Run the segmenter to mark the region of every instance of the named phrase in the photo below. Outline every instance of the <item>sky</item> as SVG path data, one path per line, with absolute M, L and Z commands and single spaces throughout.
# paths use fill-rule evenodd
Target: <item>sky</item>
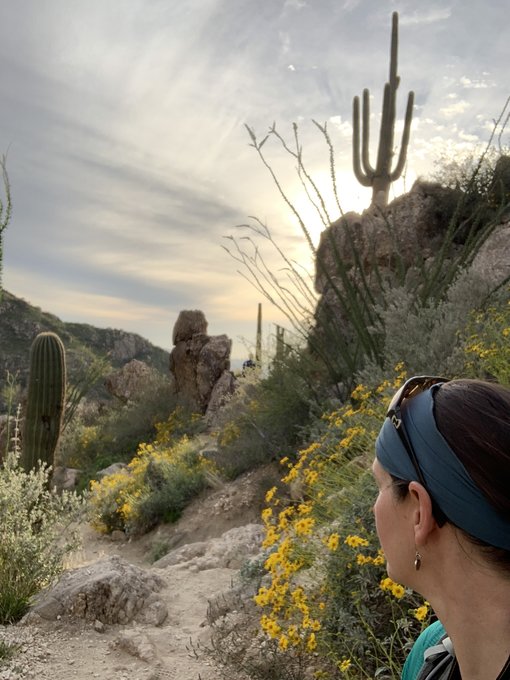
M 371 156 L 375 160 L 383 85 L 388 77 L 391 12 L 399 11 L 398 143 L 409 89 L 416 93 L 405 180 L 395 184 L 394 194 L 409 190 L 415 178 L 431 172 L 440 153 L 456 155 L 485 143 L 509 93 L 508 0 L 267 0 L 1 0 L 0 5 L 0 152 L 6 153 L 13 200 L 13 219 L 4 234 L 3 288 L 64 319 L 136 332 L 168 351 L 172 348 L 172 330 L 180 309 L 201 309 L 209 321 L 209 335 L 225 333 L 233 340 L 233 362 L 244 359 L 254 341 L 258 302 L 262 302 L 265 343 L 269 347 L 275 323 L 289 326 L 284 317 L 246 279 L 246 270 L 223 248 L 234 245 L 228 236 L 246 236 L 251 231 L 238 227 L 254 216 L 266 224 L 284 254 L 304 268 L 311 266 L 310 251 L 297 222 L 279 194 L 268 171 L 251 145 L 246 125 L 262 140 L 272 124 L 291 146 L 296 122 L 306 163 L 325 198 L 331 219 L 340 217 L 331 189 L 328 149 L 313 120 L 326 125 L 335 150 L 337 186 L 342 210 L 361 211 L 370 204 L 371 191 L 358 185 L 352 171 L 352 99 L 367 87 L 371 95 Z M 322 227 L 295 174 L 295 162 L 272 135 L 262 147 L 289 200 L 298 208 L 316 244 Z M 278 273 L 283 268 L 266 239 L 255 239 L 270 267 Z

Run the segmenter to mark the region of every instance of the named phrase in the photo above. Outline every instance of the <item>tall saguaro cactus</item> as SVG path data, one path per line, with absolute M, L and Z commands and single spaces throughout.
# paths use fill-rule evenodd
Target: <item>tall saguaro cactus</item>
M 372 167 L 369 160 L 369 120 L 370 116 L 369 95 L 369 89 L 363 89 L 362 141 L 360 155 L 360 110 L 359 97 L 354 97 L 353 104 L 353 167 L 356 178 L 364 186 L 373 188 L 372 204 L 381 207 L 387 206 L 390 184 L 400 177 L 405 166 L 407 149 L 409 140 L 414 100 L 414 92 L 410 91 L 408 97 L 402 141 L 396 166 L 392 171 L 391 167 L 394 153 L 394 135 L 396 115 L 396 96 L 400 78 L 397 74 L 398 44 L 398 13 L 394 12 L 392 16 L 392 33 L 391 40 L 389 81 L 384 86 L 383 106 L 376 167 Z
M 39 334 L 32 343 L 30 354 L 30 370 L 22 453 L 22 465 L 28 471 L 36 466 L 39 460 L 48 465 L 53 465 L 55 450 L 60 434 L 65 402 L 66 371 L 64 346 L 57 334 L 49 332 Z

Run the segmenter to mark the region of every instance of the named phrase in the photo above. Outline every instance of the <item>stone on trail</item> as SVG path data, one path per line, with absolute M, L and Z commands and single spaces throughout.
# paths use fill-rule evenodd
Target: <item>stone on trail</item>
M 37 599 L 28 616 L 37 615 L 44 619 L 53 620 L 63 616 L 82 619 L 92 622 L 98 621 L 104 624 L 127 624 L 134 620 L 160 626 L 168 616 L 166 605 L 156 594 L 167 584 L 160 576 L 152 572 L 138 568 L 116 555 L 65 573 L 54 587 L 42 593 Z

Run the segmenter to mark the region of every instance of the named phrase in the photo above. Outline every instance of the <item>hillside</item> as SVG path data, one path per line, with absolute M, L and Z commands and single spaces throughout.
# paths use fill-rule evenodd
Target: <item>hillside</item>
M 110 328 L 102 329 L 86 324 L 64 322 L 53 314 L 45 312 L 22 299 L 4 290 L 0 310 L 0 385 L 4 383 L 6 371 L 18 375 L 17 380 L 23 388 L 27 382 L 30 345 L 37 334 L 43 331 L 52 331 L 58 334 L 65 345 L 70 380 L 86 367 L 96 359 L 107 357 L 109 364 L 115 369 L 134 359 L 141 360 L 164 373 L 168 372 L 168 352 L 153 345 L 147 340 L 136 334 Z M 4 406 L 1 393 L 0 395 L 0 411 Z

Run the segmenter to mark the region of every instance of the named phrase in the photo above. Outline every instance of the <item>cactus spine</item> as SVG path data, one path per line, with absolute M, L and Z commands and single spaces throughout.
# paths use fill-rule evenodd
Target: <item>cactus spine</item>
M 257 327 L 256 337 L 255 358 L 256 367 L 260 367 L 262 359 L 262 304 L 258 302 Z
M 408 97 L 403 134 L 398 160 L 395 168 L 391 170 L 393 156 L 394 134 L 396 115 L 396 96 L 400 78 L 397 74 L 398 40 L 398 13 L 394 12 L 392 16 L 392 34 L 391 38 L 389 82 L 384 85 L 383 106 L 376 168 L 372 167 L 369 160 L 369 119 L 370 115 L 369 100 L 369 90 L 364 88 L 363 95 L 362 139 L 360 157 L 360 112 L 359 97 L 354 97 L 353 104 L 353 167 L 356 178 L 364 186 L 373 188 L 372 199 L 372 204 L 381 207 L 387 206 L 390 184 L 400 177 L 405 166 L 407 149 L 409 140 L 414 100 L 414 92 L 410 91 Z
M 30 370 L 22 453 L 22 462 L 24 469 L 28 471 L 37 466 L 39 460 L 48 465 L 54 465 L 54 454 L 60 434 L 65 401 L 66 368 L 64 347 L 60 339 L 55 333 L 45 332 L 37 336 L 32 344 L 30 352 Z

